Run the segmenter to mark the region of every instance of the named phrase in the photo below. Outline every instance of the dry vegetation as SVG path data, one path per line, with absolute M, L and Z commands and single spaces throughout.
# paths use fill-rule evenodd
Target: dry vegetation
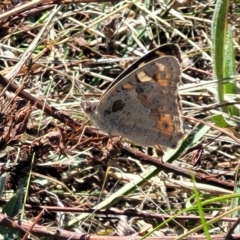
M 234 127 L 223 128 L 211 120 L 213 116 L 221 114 L 227 118 L 227 114 L 222 111 L 217 96 L 217 81 L 214 81 L 211 53 L 211 24 L 216 1 L 207 0 L 191 1 L 133 1 L 98 3 L 81 3 L 73 1 L 59 5 L 46 1 L 34 1 L 40 3 L 24 8 L 28 2 L 12 3 L 1 1 L 0 29 L 0 82 L 1 86 L 0 141 L 0 200 L 4 215 L 0 214 L 1 233 L 5 239 L 11 239 L 18 229 L 22 239 L 72 239 L 78 239 L 85 234 L 91 239 L 127 239 L 123 236 L 133 235 L 131 239 L 137 239 L 156 228 L 150 235 L 160 240 L 162 235 L 174 240 L 177 236 L 186 237 L 194 233 L 200 239 L 206 230 L 194 228 L 203 224 L 199 219 L 202 212 L 206 221 L 212 220 L 211 224 L 207 224 L 210 235 L 225 236 L 238 215 L 228 212 L 234 205 L 228 194 L 234 193 L 234 187 L 238 180 L 239 135 L 238 131 L 239 117 L 233 116 Z M 185 137 L 184 142 L 178 150 L 167 151 L 163 158 L 158 150 L 134 145 L 125 139 L 111 138 L 89 124 L 84 125 L 87 119 L 80 106 L 81 101 L 97 100 L 112 81 L 130 64 L 148 51 L 164 43 L 175 43 L 180 47 L 182 54 L 182 84 L 180 88 L 184 119 Z M 239 67 L 239 3 L 231 3 L 229 10 L 228 22 L 234 27 L 232 32 L 236 57 L 235 61 L 237 72 Z M 223 104 L 227 105 L 240 102 L 230 95 L 231 99 Z M 180 214 L 168 223 L 163 222 L 176 214 Z M 205 204 L 201 207 L 196 205 L 198 200 Z M 23 220 L 20 228 L 17 219 Z M 5 216 L 11 217 L 8 221 Z

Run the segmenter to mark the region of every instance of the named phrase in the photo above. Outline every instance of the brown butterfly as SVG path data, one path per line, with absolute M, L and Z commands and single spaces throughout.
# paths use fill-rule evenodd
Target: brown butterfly
M 183 125 L 181 117 L 181 113 L 180 98 L 178 92 L 178 86 L 181 80 L 180 51 L 177 45 L 171 44 L 165 44 L 153 50 L 135 62 L 127 69 L 120 74 L 110 85 L 100 99 L 98 103 L 92 103 L 86 102 L 81 104 L 85 112 L 93 123 L 103 131 L 112 136 L 122 136 L 140 145 L 147 146 L 161 145 L 172 148 L 176 147 L 178 142 L 183 136 Z

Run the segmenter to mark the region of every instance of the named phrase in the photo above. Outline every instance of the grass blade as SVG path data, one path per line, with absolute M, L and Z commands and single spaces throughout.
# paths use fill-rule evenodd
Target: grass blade
M 218 95 L 220 102 L 228 100 L 225 94 L 236 94 L 237 88 L 235 83 L 229 83 L 225 85 L 221 84 L 222 79 L 235 75 L 235 71 L 234 54 L 232 37 L 231 28 L 227 26 L 227 21 L 229 5 L 229 0 L 217 0 L 212 23 L 212 45 L 213 67 L 214 77 L 219 80 L 218 89 Z M 231 115 L 239 116 L 239 110 L 233 106 L 223 106 L 223 111 Z

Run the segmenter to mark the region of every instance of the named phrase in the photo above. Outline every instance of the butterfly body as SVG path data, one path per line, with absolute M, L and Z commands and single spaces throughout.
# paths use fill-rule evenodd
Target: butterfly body
M 120 79 L 116 79 L 111 86 L 103 95 L 98 104 L 92 105 L 84 108 L 86 113 L 92 122 L 103 131 L 107 133 L 111 136 L 120 136 L 127 138 L 140 145 L 146 146 L 163 145 L 168 147 L 175 148 L 179 140 L 183 135 L 180 107 L 178 92 L 178 85 L 180 81 L 181 70 L 179 62 L 177 58 L 173 56 L 163 56 L 154 59 L 135 69 L 128 74 L 123 73 L 124 77 Z

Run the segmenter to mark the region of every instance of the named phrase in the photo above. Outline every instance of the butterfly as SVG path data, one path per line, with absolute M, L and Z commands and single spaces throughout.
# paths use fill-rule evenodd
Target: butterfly
M 117 77 L 109 86 L 101 97 L 98 103 L 86 102 L 81 103 L 82 108 L 94 125 L 111 136 L 121 136 L 130 140 L 139 145 L 146 146 L 153 146 L 158 145 L 172 148 L 176 148 L 179 141 L 184 136 L 180 99 L 178 92 L 178 86 L 181 80 L 181 65 L 180 67 L 181 57 L 179 47 L 174 44 L 167 44 L 158 47 L 148 53 L 139 59 Z

